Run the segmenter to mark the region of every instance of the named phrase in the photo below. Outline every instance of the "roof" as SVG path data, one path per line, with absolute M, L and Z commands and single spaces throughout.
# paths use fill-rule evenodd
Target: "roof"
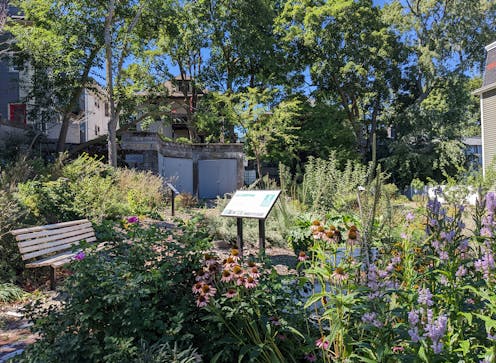
M 466 145 L 477 146 L 482 145 L 482 141 L 481 136 L 475 136 L 473 137 L 466 137 L 462 139 L 462 142 Z
M 485 47 L 486 53 L 486 59 L 483 78 L 483 83 L 481 88 L 474 91 L 473 94 L 476 95 L 481 95 L 486 92 L 490 91 L 496 88 L 496 42 L 493 42 Z

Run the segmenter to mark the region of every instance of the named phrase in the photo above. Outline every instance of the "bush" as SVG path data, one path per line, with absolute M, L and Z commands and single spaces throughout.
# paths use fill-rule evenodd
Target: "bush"
M 177 342 L 186 346 L 191 343 L 193 335 L 199 324 L 197 311 L 191 293 L 191 287 L 194 282 L 194 272 L 200 268 L 201 254 L 197 252 L 193 242 L 184 243 L 183 237 L 187 232 L 177 236 L 152 228 L 145 230 L 134 224 L 130 224 L 126 241 L 115 242 L 112 247 L 99 253 L 87 250 L 82 259 L 71 264 L 72 275 L 68 277 L 63 288 L 66 299 L 60 308 L 51 307 L 47 308 L 35 304 L 29 308 L 28 314 L 34 321 L 34 331 L 39 333 L 43 338 L 29 348 L 20 361 L 25 362 L 132 362 L 145 355 L 141 347 Z M 172 352 L 163 348 L 164 356 Z
M 62 165 L 54 165 L 53 170 L 54 180 L 31 180 L 18 185 L 17 199 L 37 218 L 37 223 L 52 223 L 82 218 L 87 218 L 99 222 L 105 219 L 116 219 L 122 216 L 131 214 L 158 215 L 157 210 L 164 204 L 164 197 L 162 187 L 162 179 L 149 172 L 139 172 L 131 170 L 114 169 L 98 160 L 85 154 L 73 161 Z

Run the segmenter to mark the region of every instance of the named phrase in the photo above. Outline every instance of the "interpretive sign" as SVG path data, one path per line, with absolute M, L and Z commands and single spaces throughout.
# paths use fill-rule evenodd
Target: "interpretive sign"
M 280 190 L 247 190 L 243 191 L 237 191 L 234 195 L 221 214 L 221 216 L 228 217 L 235 217 L 237 220 L 237 243 L 240 254 L 243 255 L 243 231 L 242 218 L 254 218 L 258 219 L 259 225 L 259 242 L 260 256 L 262 257 L 265 253 L 265 220 L 270 212 L 281 192 Z
M 248 218 L 266 219 L 281 192 L 280 190 L 246 190 L 242 191 L 237 191 L 234 195 L 221 214 L 221 216 L 229 217 Z

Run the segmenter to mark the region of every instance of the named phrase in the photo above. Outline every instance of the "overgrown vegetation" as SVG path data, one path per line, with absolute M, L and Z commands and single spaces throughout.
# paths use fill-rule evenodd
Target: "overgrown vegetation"
M 2 215 L 0 222 L 0 281 L 14 281 L 21 276 L 24 268 L 14 238 L 7 232 L 25 225 L 38 225 L 87 218 L 97 225 L 108 219 L 116 220 L 128 215 L 147 215 L 160 219 L 160 210 L 165 204 L 165 197 L 162 179 L 150 172 L 140 172 L 123 169 L 113 169 L 98 159 L 85 154 L 73 160 L 69 160 L 63 155 L 52 164 L 47 164 L 37 159 L 20 158 L 17 162 L 3 167 L 0 174 L 0 208 Z

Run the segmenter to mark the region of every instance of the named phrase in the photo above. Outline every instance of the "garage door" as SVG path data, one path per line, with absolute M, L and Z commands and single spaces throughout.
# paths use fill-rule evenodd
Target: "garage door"
M 159 171 L 160 175 L 173 184 L 179 192 L 184 193 L 188 193 L 193 194 L 193 162 L 191 159 L 179 158 L 164 157 L 159 154 Z
M 214 160 L 199 160 L 198 164 L 199 180 L 199 197 L 207 199 L 210 198 L 215 198 L 218 196 L 222 196 L 226 193 L 229 193 L 235 191 L 237 186 L 237 161 L 234 159 L 218 159 Z

